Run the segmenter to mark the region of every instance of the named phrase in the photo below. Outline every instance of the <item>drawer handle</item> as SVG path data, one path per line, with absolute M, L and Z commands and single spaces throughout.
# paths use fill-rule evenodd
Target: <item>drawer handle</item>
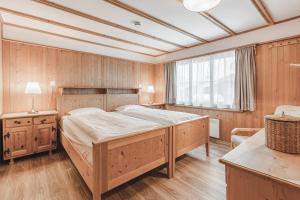
M 33 139 L 36 141 L 39 139 L 36 137 Z
M 21 149 L 25 148 L 24 147 L 24 145 L 21 145 Z
M 10 137 L 10 133 L 9 132 L 3 136 L 4 140 L 11 138 Z
M 43 124 L 48 120 L 44 119 L 42 120 L 41 121 L 42 125 Z
M 5 154 L 3 155 L 10 154 L 10 149 L 8 147 L 3 153 Z
M 21 124 L 21 121 L 14 121 L 15 124 Z

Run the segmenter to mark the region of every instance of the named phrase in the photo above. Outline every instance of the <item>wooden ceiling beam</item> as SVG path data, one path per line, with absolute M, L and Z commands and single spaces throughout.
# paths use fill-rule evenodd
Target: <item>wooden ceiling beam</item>
M 3 23 L 3 25 L 11 26 L 14 27 L 23 29 L 28 30 L 45 34 L 50 35 L 67 39 L 69 39 L 77 41 L 82 42 L 99 46 L 111 48 L 126 51 L 131 52 L 148 56 L 154 57 L 154 55 L 148 54 L 141 52 L 127 49 L 119 47 L 109 45 L 97 42 L 95 42 L 78 38 L 73 37 L 60 34 L 50 32 L 39 29 L 23 26 L 11 23 Z
M 215 25 L 217 26 L 226 32 L 231 35 L 236 35 L 236 33 L 224 24 L 214 17 L 208 13 L 206 12 L 200 12 L 199 14 L 211 22 Z
M 146 37 L 152 39 L 180 48 L 186 48 L 186 46 L 173 42 L 145 33 L 126 27 L 122 25 L 117 24 L 101 18 L 81 12 L 65 6 L 46 0 L 31 0 L 33 1 L 59 10 L 73 14 L 90 20 L 100 23 L 116 28 L 129 32 Z
M 168 53 L 170 51 L 167 51 L 153 47 L 139 43 L 130 41 L 115 37 L 106 35 L 101 33 L 92 31 L 90 30 L 84 29 L 66 24 L 51 20 L 35 16 L 24 13 L 17 11 L 11 10 L 6 8 L 0 7 L 0 11 L 6 12 L 15 15 L 31 19 L 46 23 L 58 26 L 65 28 L 71 29 L 77 31 L 82 32 L 93 35 L 117 41 L 122 42 L 129 44 L 146 48 L 162 52 Z
M 260 14 L 265 20 L 269 25 L 273 25 L 274 23 L 274 19 L 273 21 L 272 17 L 265 6 L 261 0 L 251 0 L 251 1 L 256 8 Z
M 142 17 L 152 21 L 163 26 L 175 31 L 192 38 L 203 43 L 207 42 L 208 41 L 198 36 L 188 32 L 184 30 L 169 23 L 155 17 L 144 12 L 133 7 L 129 5 L 124 3 L 117 0 L 103 0 L 108 3 L 116 6 L 127 11 Z
M 234 31 L 224 24 L 219 20 L 211 15 L 207 12 L 198 12 L 199 16 L 200 15 L 212 23 L 216 26 L 217 26 L 221 29 L 228 33 L 230 35 L 236 35 L 236 33 Z M 178 2 L 182 4 L 183 2 L 183 0 L 177 0 Z M 203 45 L 201 44 L 196 44 L 199 45 Z M 210 40 L 209 42 L 211 42 Z

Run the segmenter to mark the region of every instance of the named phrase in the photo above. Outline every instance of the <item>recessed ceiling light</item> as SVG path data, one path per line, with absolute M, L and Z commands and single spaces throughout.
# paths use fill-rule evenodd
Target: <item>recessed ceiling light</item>
M 209 10 L 213 8 L 218 5 L 221 1 L 222 0 L 183 0 L 183 4 L 185 8 L 191 11 L 197 12 L 201 12 Z
M 139 21 L 134 21 L 131 23 L 135 26 L 141 26 L 143 24 Z

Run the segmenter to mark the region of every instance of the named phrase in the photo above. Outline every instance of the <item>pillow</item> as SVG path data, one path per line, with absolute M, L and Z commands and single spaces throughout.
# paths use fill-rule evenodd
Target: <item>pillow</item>
M 144 106 L 136 105 L 125 105 L 123 106 L 118 107 L 114 110 L 119 111 L 126 111 L 134 109 L 146 108 Z
M 105 112 L 105 111 L 99 108 L 93 107 L 89 107 L 87 108 L 81 108 L 73 110 L 68 112 L 69 115 L 74 115 L 72 116 L 77 115 L 89 114 L 96 113 L 100 113 Z

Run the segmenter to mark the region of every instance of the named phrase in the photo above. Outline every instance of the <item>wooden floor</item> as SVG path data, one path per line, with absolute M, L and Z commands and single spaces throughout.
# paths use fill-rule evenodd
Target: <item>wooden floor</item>
M 204 200 L 225 200 L 225 183 L 224 166 L 218 162 L 219 158 L 229 151 L 228 147 L 217 144 L 211 144 L 211 155 L 208 159 L 205 155 L 204 147 L 201 147 L 182 157 L 177 161 L 175 178 L 171 179 L 167 179 L 164 174 L 164 169 L 160 170 L 155 170 L 115 189 L 103 195 L 103 199 L 108 200 L 123 200 L 127 199 L 140 200 L 148 199 L 157 200 L 170 200 L 174 199 L 183 200 L 187 199 Z M 70 160 L 64 151 L 50 155 L 46 154 L 42 154 L 17 160 L 14 165 L 10 166 L 6 164 L 0 164 L 0 200 L 42 200 L 50 199 L 61 200 L 85 200 L 92 199 L 91 193 Z

